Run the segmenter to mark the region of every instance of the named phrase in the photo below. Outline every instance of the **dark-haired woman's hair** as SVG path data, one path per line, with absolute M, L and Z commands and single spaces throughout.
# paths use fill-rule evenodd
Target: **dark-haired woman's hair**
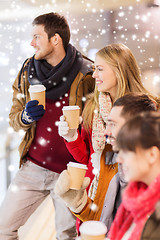
M 153 146 L 157 146 L 160 150 L 160 112 L 155 112 L 149 111 L 151 112 L 146 112 L 139 115 L 137 115 L 129 120 L 124 124 L 119 132 L 116 140 L 117 146 L 119 150 L 130 151 L 135 152 L 138 147 L 145 149 L 147 149 Z

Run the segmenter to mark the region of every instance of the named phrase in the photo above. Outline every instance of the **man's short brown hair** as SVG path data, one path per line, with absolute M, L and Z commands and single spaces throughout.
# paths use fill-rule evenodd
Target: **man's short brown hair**
M 144 111 L 157 111 L 157 104 L 154 99 L 150 97 L 150 96 L 146 94 L 135 93 L 132 93 L 125 95 L 119 98 L 114 102 L 113 107 L 120 106 L 118 107 L 122 107 L 121 114 L 121 116 L 125 118 L 126 120 Z
M 44 27 L 45 32 L 48 34 L 48 39 L 49 39 L 55 35 L 55 33 L 58 33 L 62 39 L 63 43 L 64 49 L 66 49 L 69 43 L 70 39 L 70 31 L 68 23 L 64 16 L 62 16 L 57 13 L 55 13 L 51 12 L 51 13 L 41 15 L 37 17 L 33 20 L 32 25 L 43 25 Z

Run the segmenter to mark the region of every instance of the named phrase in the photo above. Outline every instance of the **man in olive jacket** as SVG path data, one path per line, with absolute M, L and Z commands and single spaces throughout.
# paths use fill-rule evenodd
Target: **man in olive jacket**
M 13 85 L 13 104 L 9 116 L 11 125 L 15 131 L 24 130 L 25 135 L 19 147 L 20 159 L 20 169 L 10 185 L 5 198 L 0 209 L 0 240 L 18 239 L 18 228 L 22 226 L 41 203 L 49 193 L 52 198 L 55 209 L 55 219 L 57 238 L 59 240 L 75 239 L 76 233 L 75 218 L 70 212 L 61 199 L 54 194 L 53 189 L 59 175 L 66 167 L 68 161 L 75 161 L 66 148 L 64 143 L 58 134 L 57 123 L 62 112 L 62 107 L 68 105 L 79 105 L 82 111 L 86 94 L 91 93 L 94 89 L 94 80 L 91 75 L 91 62 L 85 58 L 69 43 L 70 37 L 70 32 L 68 24 L 65 18 L 55 13 L 48 13 L 35 18 L 33 22 L 33 37 L 31 44 L 35 50 L 35 55 L 25 61 Z M 31 100 L 28 89 L 30 85 L 35 85 L 40 83 L 46 87 L 46 107 L 39 105 L 37 100 Z

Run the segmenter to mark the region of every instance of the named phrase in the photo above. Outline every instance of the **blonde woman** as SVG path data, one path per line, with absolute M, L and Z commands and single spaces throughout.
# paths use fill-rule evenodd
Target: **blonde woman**
M 107 120 L 107 117 L 115 100 L 124 95 L 131 92 L 140 93 L 148 93 L 144 87 L 141 81 L 140 73 L 139 68 L 135 59 L 130 49 L 126 46 L 122 44 L 111 44 L 99 50 L 96 55 L 94 69 L 93 77 L 95 78 L 96 85 L 94 93 L 89 96 L 87 101 L 82 115 L 83 119 L 81 134 L 76 130 L 70 130 L 66 121 L 64 121 L 64 117 L 60 117 L 59 131 L 59 135 L 63 137 L 66 141 L 65 142 L 67 147 L 69 151 L 73 156 L 75 160 L 81 163 L 88 165 L 88 170 L 86 176 L 90 177 L 92 181 L 94 176 L 92 162 L 100 156 L 105 146 L 105 140 L 104 131 Z M 99 169 L 99 165 L 95 161 L 96 169 Z M 92 155 L 94 152 L 97 155 Z M 91 160 L 91 155 L 93 159 Z

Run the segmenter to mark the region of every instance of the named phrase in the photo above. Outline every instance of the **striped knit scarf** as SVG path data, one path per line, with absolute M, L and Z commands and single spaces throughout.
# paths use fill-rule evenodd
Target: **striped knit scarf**
M 88 196 L 93 200 L 96 194 L 97 189 L 98 185 L 99 175 L 100 167 L 100 163 L 101 155 L 105 146 L 106 138 L 104 134 L 105 128 L 105 123 L 107 122 L 108 114 L 109 114 L 112 107 L 112 104 L 111 99 L 109 94 L 107 94 L 100 92 L 99 97 L 99 107 L 101 108 L 95 110 L 94 113 L 92 128 L 92 143 L 94 151 L 94 152 L 91 157 L 92 167 L 93 165 L 93 171 L 95 175 L 95 176 L 91 184 L 89 191 Z
M 95 109 L 93 118 L 92 131 L 92 143 L 94 151 L 95 152 L 97 152 L 103 150 L 105 146 L 105 139 L 106 139 L 104 134 L 105 126 L 106 121 L 107 123 L 108 114 L 109 114 L 112 107 L 112 104 L 111 99 L 109 94 L 106 94 L 102 92 L 100 92 L 99 97 L 99 110 L 97 109 Z

